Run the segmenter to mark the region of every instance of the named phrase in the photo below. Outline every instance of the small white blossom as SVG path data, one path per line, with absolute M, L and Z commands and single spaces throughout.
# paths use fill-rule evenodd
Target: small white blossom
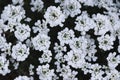
M 66 16 L 66 17 L 70 15 L 71 17 L 75 17 L 77 15 L 81 13 L 80 7 L 81 9 L 81 4 L 76 0 L 66 0 L 62 3 L 64 4 L 59 5 L 62 6 L 63 11 Z
M 59 32 L 58 33 L 57 39 L 58 37 L 59 40 L 61 45 L 67 44 L 71 43 L 72 39 L 73 37 L 74 39 L 75 34 L 74 36 L 74 31 L 70 29 L 70 30 L 67 28 L 65 28 L 65 29 Z
M 111 69 L 113 70 L 109 70 L 111 71 L 106 73 L 107 77 L 106 75 L 105 80 L 119 80 L 120 78 L 120 72 L 118 70 L 114 69 Z
M 51 38 L 46 35 L 42 34 L 38 34 L 36 37 L 32 38 L 32 42 L 35 49 L 36 50 L 42 51 L 43 50 L 48 50 L 48 49 L 50 45 L 50 40 L 49 42 L 50 39 Z
M 55 45 L 54 49 L 56 53 L 59 53 L 63 51 L 66 52 L 67 50 L 66 46 L 60 45 L 59 46 L 56 42 Z
M 99 42 L 99 48 L 103 49 L 105 51 L 109 50 L 113 48 L 113 43 L 114 45 L 113 41 L 115 41 L 115 37 L 112 35 L 109 36 L 107 33 L 106 35 L 104 35 L 100 37 L 97 38 L 97 39 Z
M 43 9 L 44 5 L 43 1 L 41 0 L 31 0 L 30 5 L 32 5 L 31 9 L 33 12 L 38 11 L 39 12 Z
M 45 13 L 44 17 L 46 20 L 50 25 L 50 27 L 58 26 L 58 25 L 62 27 L 64 25 L 62 24 L 65 20 L 65 17 L 61 10 L 60 11 L 60 7 L 59 7 L 52 6 L 48 7 L 46 12 Z
M 14 21 L 19 22 L 24 18 L 25 18 L 25 10 L 20 6 L 9 5 L 5 7 L 1 15 L 1 18 L 5 21 L 10 21 L 10 20 Z
M 93 29 L 95 27 L 95 23 L 94 22 L 89 16 L 86 12 L 83 12 L 81 15 L 76 18 L 76 22 L 75 23 L 76 25 L 74 29 L 78 31 L 79 31 L 83 32 L 81 33 L 84 34 L 91 29 Z
M 103 35 L 110 30 L 112 26 L 111 27 L 110 20 L 108 17 L 109 16 L 103 15 L 98 13 L 97 15 L 93 15 L 93 20 L 95 21 L 94 34 L 97 35 Z
M 14 32 L 15 36 L 18 40 L 23 41 L 29 37 L 30 36 L 30 32 L 31 30 L 29 26 L 24 24 L 18 24 L 20 25 L 16 26 L 16 31 Z
M 109 53 L 108 58 L 107 56 L 108 66 L 112 69 L 114 69 L 119 63 L 120 65 L 120 55 L 116 56 L 116 52 L 112 52 L 114 53 Z
M 33 32 L 35 33 L 39 32 L 41 34 L 48 34 L 49 30 L 47 26 L 47 22 L 44 20 L 42 20 L 42 24 L 40 20 L 37 20 L 37 22 L 35 22 L 35 26 L 31 27 L 33 28 Z
M 65 59 L 62 52 L 59 52 L 61 53 L 57 53 L 55 56 L 56 61 L 57 60 L 55 63 L 55 65 L 60 66 L 60 63 L 64 63 L 65 61 Z
M 87 48 L 87 39 L 83 36 L 81 36 L 77 38 L 73 38 L 71 44 L 69 44 L 71 49 L 76 52 L 83 51 Z
M 37 71 L 37 75 L 39 75 L 39 79 L 42 80 L 52 80 L 52 78 L 55 74 L 54 75 L 54 70 L 52 68 L 50 71 L 49 66 L 49 64 L 45 64 L 47 65 L 42 65 L 41 67 L 40 64 L 36 70 Z
M 45 50 L 41 56 L 41 58 L 39 58 L 40 63 L 45 63 L 43 62 L 51 63 L 49 62 L 53 59 L 51 58 L 52 54 L 51 51 L 46 50 L 46 52 Z
M 23 61 L 28 57 L 29 53 L 29 48 L 27 48 L 25 44 L 23 44 L 20 42 L 18 43 L 12 47 L 12 55 L 11 53 L 12 58 L 17 60 L 18 61 Z
M 67 53 L 68 54 L 64 56 L 66 60 L 68 63 L 68 65 L 71 65 L 72 67 L 78 69 L 76 68 L 81 68 L 85 61 L 84 57 L 85 59 L 85 54 L 80 52 L 79 50 L 79 52 L 75 52 L 71 50 L 71 51 Z

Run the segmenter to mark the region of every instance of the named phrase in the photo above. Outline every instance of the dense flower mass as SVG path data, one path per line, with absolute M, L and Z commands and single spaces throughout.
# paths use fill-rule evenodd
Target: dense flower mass
M 120 0 L 0 0 L 0 80 L 120 80 Z

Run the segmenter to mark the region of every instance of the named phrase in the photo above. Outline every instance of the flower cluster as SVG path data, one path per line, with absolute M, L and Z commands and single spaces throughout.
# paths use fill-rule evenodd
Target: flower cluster
M 62 80 L 120 80 L 120 68 L 119 70 L 120 64 L 120 12 L 119 7 L 120 1 L 118 0 L 113 1 L 113 0 L 73 0 L 15 0 L 10 0 L 10 3 L 1 5 L 2 0 L 0 0 L 0 75 L 0 80 L 3 80 L 1 77 L 6 77 L 4 80 Z M 14 77 L 8 77 L 12 75 L 15 71 Z

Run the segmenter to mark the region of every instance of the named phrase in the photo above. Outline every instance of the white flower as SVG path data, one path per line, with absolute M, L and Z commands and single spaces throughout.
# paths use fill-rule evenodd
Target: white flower
M 62 67 L 57 67 L 57 70 L 55 71 L 60 72 L 60 76 L 65 77 L 63 78 L 67 78 L 71 72 L 73 70 L 71 70 L 69 65 L 66 65 L 62 64 Z
M 107 58 L 109 68 L 113 69 L 117 66 L 118 66 L 119 63 L 120 65 L 120 55 L 116 56 L 116 52 L 112 52 L 114 53 L 109 53 L 108 57 Z
M 86 12 L 83 12 L 81 15 L 76 18 L 76 23 L 75 21 L 76 26 L 74 28 L 75 30 L 83 32 L 81 33 L 84 34 L 91 29 L 93 29 L 95 27 L 95 23 L 94 22 L 89 16 Z
M 87 39 L 83 36 L 81 36 L 77 38 L 73 38 L 71 43 L 69 44 L 71 49 L 76 52 L 83 51 L 87 48 Z
M 14 32 L 15 36 L 18 40 L 23 41 L 29 37 L 30 36 L 30 32 L 31 30 L 29 26 L 24 24 L 18 24 L 20 25 L 16 26 L 16 31 Z
M 37 22 L 35 22 L 35 26 L 31 27 L 33 28 L 33 32 L 35 33 L 39 32 L 41 34 L 48 34 L 49 30 L 47 26 L 47 22 L 44 20 L 42 20 L 42 24 L 40 20 L 37 20 Z
M 50 27 L 58 26 L 58 25 L 62 27 L 64 25 L 62 24 L 65 20 L 65 17 L 61 10 L 60 11 L 60 7 L 59 7 L 52 6 L 48 7 L 46 12 L 45 13 L 44 17 L 46 20 L 50 25 Z
M 75 52 L 71 50 L 71 51 L 67 53 L 68 54 L 64 56 L 66 61 L 67 61 L 68 65 L 71 65 L 72 67 L 78 69 L 76 68 L 81 68 L 85 61 L 84 57 L 85 59 L 85 54 L 80 52 L 79 50 L 79 52 Z
M 92 64 L 90 67 L 92 70 L 89 72 L 93 74 L 91 75 L 95 75 L 95 76 L 99 73 L 101 72 L 101 67 L 102 69 L 101 65 L 100 65 L 96 63 L 97 64 Z
M 55 48 L 54 46 L 55 53 L 59 53 L 63 51 L 66 52 L 67 50 L 66 46 L 60 45 L 59 46 L 56 42 L 55 44 Z
M 113 41 L 115 41 L 115 37 L 112 35 L 109 36 L 107 33 L 106 35 L 104 35 L 100 37 L 97 38 L 97 39 L 99 42 L 99 48 L 103 49 L 105 51 L 109 50 L 113 48 L 113 43 L 114 45 Z
M 85 62 L 82 66 L 81 70 L 85 73 L 83 74 L 86 74 L 90 72 L 90 68 L 92 64 L 87 62 Z
M 71 17 L 75 17 L 77 15 L 81 13 L 80 7 L 81 9 L 81 4 L 76 0 L 66 0 L 62 3 L 64 4 L 59 5 L 62 6 L 63 11 L 66 16 L 66 17 L 70 15 Z
M 65 59 L 62 52 L 59 53 L 58 52 L 55 56 L 56 61 L 57 60 L 55 63 L 55 65 L 59 66 L 61 64 L 59 63 L 64 63 L 65 61 Z
M 42 80 L 52 80 L 52 78 L 55 74 L 54 75 L 54 70 L 52 69 L 51 71 L 49 68 L 49 64 L 45 64 L 47 65 L 42 65 L 41 67 L 40 64 L 36 70 L 37 71 L 37 75 L 39 75 L 39 79 Z
M 11 20 L 16 22 L 20 22 L 24 17 L 25 19 L 25 10 L 20 6 L 9 5 L 5 7 L 1 15 L 1 17 L 4 21 L 8 21 Z
M 41 56 L 41 58 L 39 58 L 40 63 L 45 63 L 43 62 L 51 63 L 49 62 L 53 59 L 51 58 L 52 54 L 51 51 L 47 50 L 46 51 L 45 50 Z
M 88 55 L 84 58 L 87 59 L 89 61 L 96 61 L 97 57 L 95 55 L 97 51 L 95 48 L 96 48 L 95 41 L 94 39 L 91 39 L 89 35 L 86 35 L 87 43 L 86 47 L 87 45 L 87 47 L 85 51 L 87 54 Z
M 74 36 L 74 31 L 70 29 L 70 30 L 67 28 L 65 28 L 65 29 L 59 32 L 58 33 L 57 39 L 58 37 L 59 40 L 61 45 L 67 44 L 71 43 L 72 39 L 73 37 L 74 39 L 75 34 Z
M 97 35 L 103 35 L 110 30 L 112 26 L 110 22 L 110 20 L 108 16 L 104 15 L 98 13 L 97 15 L 93 15 L 93 20 L 95 21 L 95 25 L 96 25 L 94 28 L 94 34 Z
M 38 12 L 42 10 L 44 6 L 44 4 L 42 0 L 31 0 L 30 5 L 32 5 L 31 9 L 33 12 L 38 11 Z
M 15 80 L 34 80 L 32 78 L 25 76 L 19 76 L 14 79 Z
M 29 53 L 29 48 L 27 48 L 25 44 L 23 44 L 20 42 L 18 43 L 12 47 L 12 55 L 11 53 L 12 58 L 17 60 L 18 61 L 23 61 L 28 57 Z
M 38 34 L 36 37 L 32 38 L 32 42 L 35 49 L 36 50 L 43 51 L 41 50 L 45 51 L 43 50 L 48 50 L 48 49 L 50 45 L 50 40 L 49 42 L 50 39 L 51 38 L 46 35 L 42 34 Z
M 118 70 L 114 69 L 111 69 L 113 70 L 109 70 L 111 71 L 106 73 L 107 77 L 106 75 L 105 80 L 120 80 L 120 72 Z
M 1 56 L 0 57 L 0 74 L 4 75 L 3 76 L 7 74 L 7 73 L 11 73 L 10 72 L 9 68 L 8 70 L 9 62 L 6 58 L 7 57 Z

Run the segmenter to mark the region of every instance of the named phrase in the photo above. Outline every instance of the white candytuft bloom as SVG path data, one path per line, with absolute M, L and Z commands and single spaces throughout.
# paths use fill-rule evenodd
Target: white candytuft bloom
M 41 67 L 40 64 L 36 70 L 37 71 L 37 75 L 39 75 L 39 79 L 42 80 L 52 80 L 52 78 L 55 74 L 54 75 L 54 70 L 52 68 L 50 71 L 49 66 L 49 64 L 45 64 L 47 65 L 42 65 Z
M 78 69 L 76 68 L 81 68 L 85 61 L 84 57 L 85 59 L 85 54 L 80 52 L 79 50 L 79 52 L 75 52 L 71 50 L 71 51 L 67 53 L 68 54 L 64 56 L 66 60 L 68 63 L 68 65 L 71 65 L 72 67 Z
M 29 52 L 29 48 L 27 48 L 25 44 L 23 44 L 20 42 L 18 43 L 12 47 L 12 55 L 11 53 L 12 58 L 17 60 L 18 61 L 23 61 L 27 58 L 30 53 Z
M 89 16 L 86 12 L 83 12 L 81 15 L 76 18 L 76 22 L 75 23 L 76 25 L 74 29 L 78 31 L 81 31 L 82 34 L 84 34 L 91 29 L 93 29 L 95 27 L 95 23 L 94 22 Z
M 59 32 L 58 31 L 58 36 L 57 37 L 59 40 L 61 45 L 67 44 L 71 43 L 73 38 L 75 37 L 74 32 L 74 31 L 70 29 L 70 30 L 67 28 L 65 28 L 65 29 Z
M 58 43 L 55 43 L 55 48 L 54 46 L 55 53 L 57 53 L 66 52 L 67 50 L 66 46 L 64 45 L 58 45 Z
M 62 24 L 65 20 L 65 17 L 61 10 L 60 11 L 60 7 L 59 7 L 52 6 L 48 7 L 46 12 L 45 13 L 44 17 L 46 20 L 50 25 L 50 27 L 58 26 L 58 25 L 62 27 L 64 25 Z
M 117 67 L 119 63 L 120 65 L 120 55 L 117 55 L 116 52 L 112 52 L 114 53 L 109 53 L 109 54 L 107 58 L 109 68 L 114 69 L 116 68 L 116 65 Z
M 4 75 L 3 76 L 7 74 L 7 73 L 11 73 L 10 72 L 9 68 L 8 70 L 9 62 L 6 58 L 7 57 L 1 56 L 0 57 L 0 74 Z
M 30 32 L 31 30 L 29 26 L 24 24 L 18 24 L 20 25 L 16 26 L 16 31 L 14 32 L 15 36 L 19 41 L 23 41 L 29 37 L 30 37 Z
M 51 58 L 52 54 L 51 51 L 47 50 L 46 51 L 45 50 L 41 56 L 41 58 L 39 58 L 40 63 L 47 63 L 45 62 L 50 63 L 51 59 L 52 61 L 52 56 Z
M 62 6 L 63 11 L 66 16 L 70 16 L 69 15 L 72 17 L 76 17 L 75 16 L 81 13 L 80 7 L 81 9 L 81 4 L 76 0 L 66 0 L 59 6 Z
M 39 12 L 43 9 L 44 5 L 43 1 L 41 0 L 31 0 L 30 5 L 32 5 L 31 9 L 33 12 L 38 11 Z
M 39 20 L 37 20 L 37 23 L 36 21 L 34 25 L 36 25 L 32 27 L 33 29 L 34 34 L 35 33 L 39 32 L 41 34 L 48 34 L 49 30 L 47 26 L 47 22 L 44 20 L 42 20 L 42 22 Z
M 69 44 L 71 49 L 76 52 L 82 51 L 82 54 L 85 49 L 86 51 L 87 45 L 87 39 L 83 36 L 81 36 L 77 38 L 73 38 L 71 43 Z
M 94 34 L 97 35 L 103 35 L 110 30 L 112 26 L 110 22 L 110 20 L 108 16 L 104 15 L 98 13 L 97 15 L 93 15 L 93 20 L 95 21 Z
M 109 50 L 113 48 L 113 43 L 114 45 L 113 41 L 115 41 L 115 37 L 113 35 L 109 35 L 108 34 L 104 35 L 100 37 L 97 38 L 97 39 L 99 42 L 99 48 L 103 49 L 105 51 Z
M 9 5 L 5 7 L 1 15 L 1 17 L 4 21 L 8 21 L 11 20 L 15 22 L 20 22 L 24 17 L 25 19 L 25 10 L 20 6 Z
M 107 75 L 104 80 L 119 80 L 120 78 L 120 72 L 119 71 L 115 69 L 112 69 L 108 72 L 106 72 L 106 76 Z
M 37 50 L 42 51 L 47 50 L 48 50 L 48 49 L 50 45 L 50 40 L 49 42 L 50 38 L 50 37 L 46 35 L 42 34 L 38 34 L 36 37 L 32 38 L 32 43 L 36 51 Z

